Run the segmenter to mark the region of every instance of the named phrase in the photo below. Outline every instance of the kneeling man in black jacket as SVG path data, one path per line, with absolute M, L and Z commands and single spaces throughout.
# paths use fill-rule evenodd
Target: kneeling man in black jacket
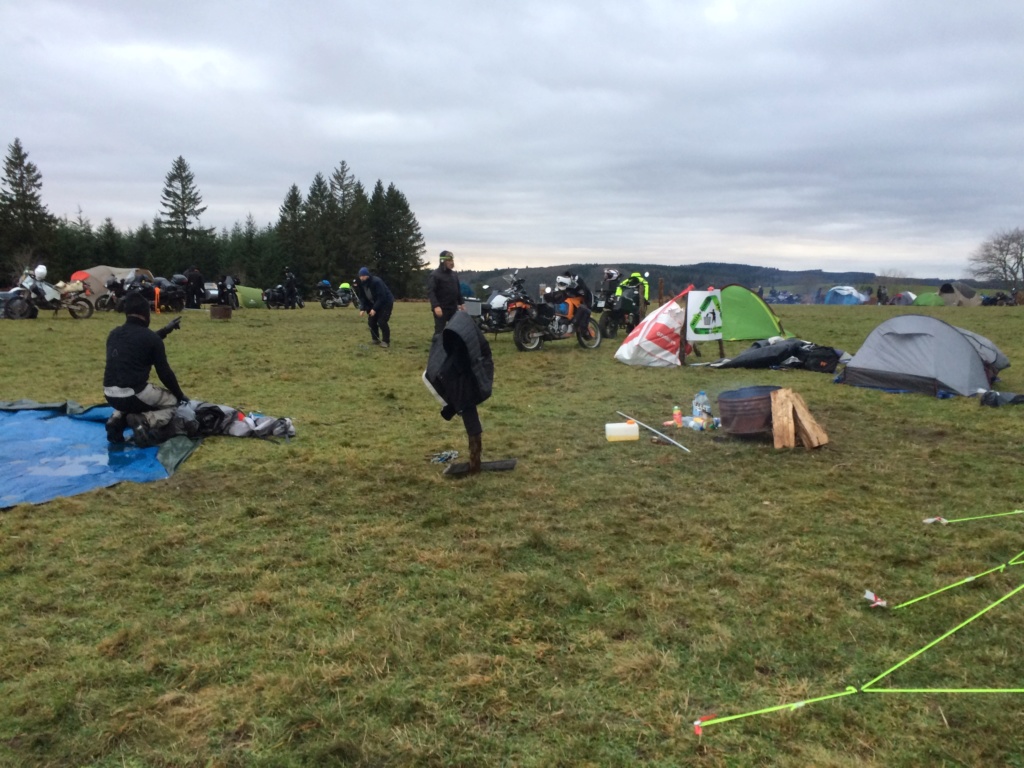
M 188 402 L 167 359 L 163 339 L 180 324 L 179 317 L 157 332 L 150 330 L 150 304 L 140 293 L 132 292 L 124 299 L 125 323 L 111 331 L 107 340 L 107 352 L 103 386 L 106 400 L 115 410 L 106 425 L 108 440 L 113 443 L 123 443 L 125 426 L 132 428 L 134 444 L 144 447 L 160 442 L 157 430 L 170 422 L 180 402 Z M 166 389 L 155 386 L 148 382 L 150 371 L 155 367 L 160 380 Z

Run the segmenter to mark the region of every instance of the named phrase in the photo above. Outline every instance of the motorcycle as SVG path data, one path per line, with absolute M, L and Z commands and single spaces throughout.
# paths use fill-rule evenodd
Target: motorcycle
M 538 303 L 527 297 L 528 307 L 524 315 L 517 320 L 513 329 L 513 339 L 519 351 L 536 351 L 541 349 L 544 342 L 567 339 L 575 337 L 579 345 L 586 349 L 595 349 L 600 345 L 602 337 L 598 323 L 589 314 L 589 308 L 586 309 L 588 316 L 585 324 L 579 324 L 574 321 L 585 306 L 582 296 L 567 296 L 563 290 L 546 294 L 544 300 Z
M 532 302 L 524 287 L 524 278 L 518 277 L 518 269 L 511 274 L 504 277 L 510 286 L 499 293 L 496 289 L 486 302 L 482 302 L 480 308 L 481 314 L 476 319 L 479 329 L 486 333 L 512 332 L 518 320 L 528 312 Z M 489 287 L 485 285 L 485 290 Z
M 286 291 L 282 284 L 279 284 L 272 288 L 264 290 L 262 294 L 262 299 L 268 309 L 282 309 L 286 307 L 287 303 Z
M 605 281 L 595 298 L 595 311 L 602 314 L 599 324 L 603 338 L 616 338 L 619 328 L 623 328 L 628 335 L 635 328 L 646 314 L 645 309 L 647 301 L 644 295 L 644 287 L 639 281 L 628 279 L 619 282 L 617 278 L 613 281 Z M 644 274 L 645 279 L 649 273 Z
M 37 317 L 40 309 L 53 310 L 55 315 L 61 309 L 67 309 L 74 319 L 86 319 L 93 314 L 94 307 L 84 294 L 84 289 L 62 291 L 46 281 L 46 267 L 39 266 L 34 270 L 27 269 L 23 272 L 18 285 L 11 291 L 11 295 L 4 304 L 4 314 L 11 319 L 33 319 Z
M 237 285 L 235 278 L 229 275 L 225 275 L 217 284 L 217 304 L 229 306 L 233 311 L 240 307 L 238 296 Z
M 135 275 L 128 278 L 111 277 L 105 283 L 108 293 L 97 300 L 97 309 L 101 311 L 123 311 L 123 302 L 128 293 L 135 292 L 141 293 L 149 302 L 153 310 L 167 310 L 173 312 L 180 312 L 184 310 L 186 302 L 186 294 L 183 276 L 177 275 L 171 280 L 161 277 L 151 279 L 146 275 Z
M 354 295 L 350 288 L 340 287 L 336 290 L 333 288 L 328 280 L 322 280 L 317 284 L 318 298 L 321 305 L 324 309 L 331 309 L 337 307 L 345 308 L 354 302 Z

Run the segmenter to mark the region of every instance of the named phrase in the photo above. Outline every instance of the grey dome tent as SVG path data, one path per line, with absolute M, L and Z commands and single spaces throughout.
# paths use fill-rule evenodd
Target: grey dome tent
M 969 396 L 981 389 L 988 390 L 997 373 L 1011 364 L 1005 355 L 988 339 L 930 316 L 920 315 L 901 315 L 885 321 L 874 329 L 848 364 L 839 380 L 847 384 L 898 391 L 919 392 L 936 395 L 954 394 Z

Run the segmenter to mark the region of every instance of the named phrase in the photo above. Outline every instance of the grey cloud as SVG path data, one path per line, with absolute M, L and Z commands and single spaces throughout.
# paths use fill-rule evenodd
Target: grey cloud
M 271 221 L 292 182 L 305 192 L 313 176 L 346 160 L 365 185 L 392 180 L 407 194 L 428 239 L 471 254 L 481 264 L 564 259 L 739 260 L 770 264 L 875 269 L 894 263 L 915 274 L 961 273 L 971 248 L 994 230 L 1021 224 L 1020 176 L 1024 6 L 1010 0 L 969 6 L 932 3 L 736 1 L 611 3 L 576 0 L 490 4 L 444 0 L 430 4 L 406 2 L 180 3 L 174 9 L 129 2 L 49 2 L 0 7 L 0 41 L 10 61 L 0 75 L 0 118 L 8 142 L 18 135 L 44 174 L 44 198 L 55 213 L 72 215 L 79 204 L 94 222 L 110 215 L 121 226 L 136 226 L 157 213 L 163 178 L 177 154 L 189 159 L 208 207 L 205 224 L 228 227 L 251 211 L 261 224 Z

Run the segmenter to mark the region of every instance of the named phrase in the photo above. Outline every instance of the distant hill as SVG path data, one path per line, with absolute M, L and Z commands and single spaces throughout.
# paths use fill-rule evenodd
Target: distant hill
M 931 278 L 883 278 L 871 272 L 829 272 L 821 270 L 795 271 L 739 264 L 706 262 L 692 265 L 610 264 L 573 264 L 547 267 L 519 268 L 519 275 L 525 278 L 525 285 L 534 293 L 541 284 L 553 285 L 557 275 L 570 271 L 581 276 L 592 289 L 601 284 L 604 269 L 614 266 L 626 275 L 634 271 L 650 273 L 651 294 L 652 300 L 656 297 L 660 278 L 664 280 L 665 295 L 675 295 L 691 284 L 699 288 L 716 287 L 737 283 L 754 290 L 761 285 L 766 295 L 772 288 L 813 296 L 819 288 L 827 289 L 835 285 L 852 285 L 858 287 L 875 287 L 881 283 L 903 286 L 936 286 L 951 279 Z M 513 271 L 514 266 L 502 269 L 486 271 L 459 271 L 460 279 L 471 286 L 477 295 L 486 294 L 482 285 L 488 285 L 491 290 L 507 286 L 503 277 Z M 978 288 L 996 287 L 984 283 L 956 278 Z

